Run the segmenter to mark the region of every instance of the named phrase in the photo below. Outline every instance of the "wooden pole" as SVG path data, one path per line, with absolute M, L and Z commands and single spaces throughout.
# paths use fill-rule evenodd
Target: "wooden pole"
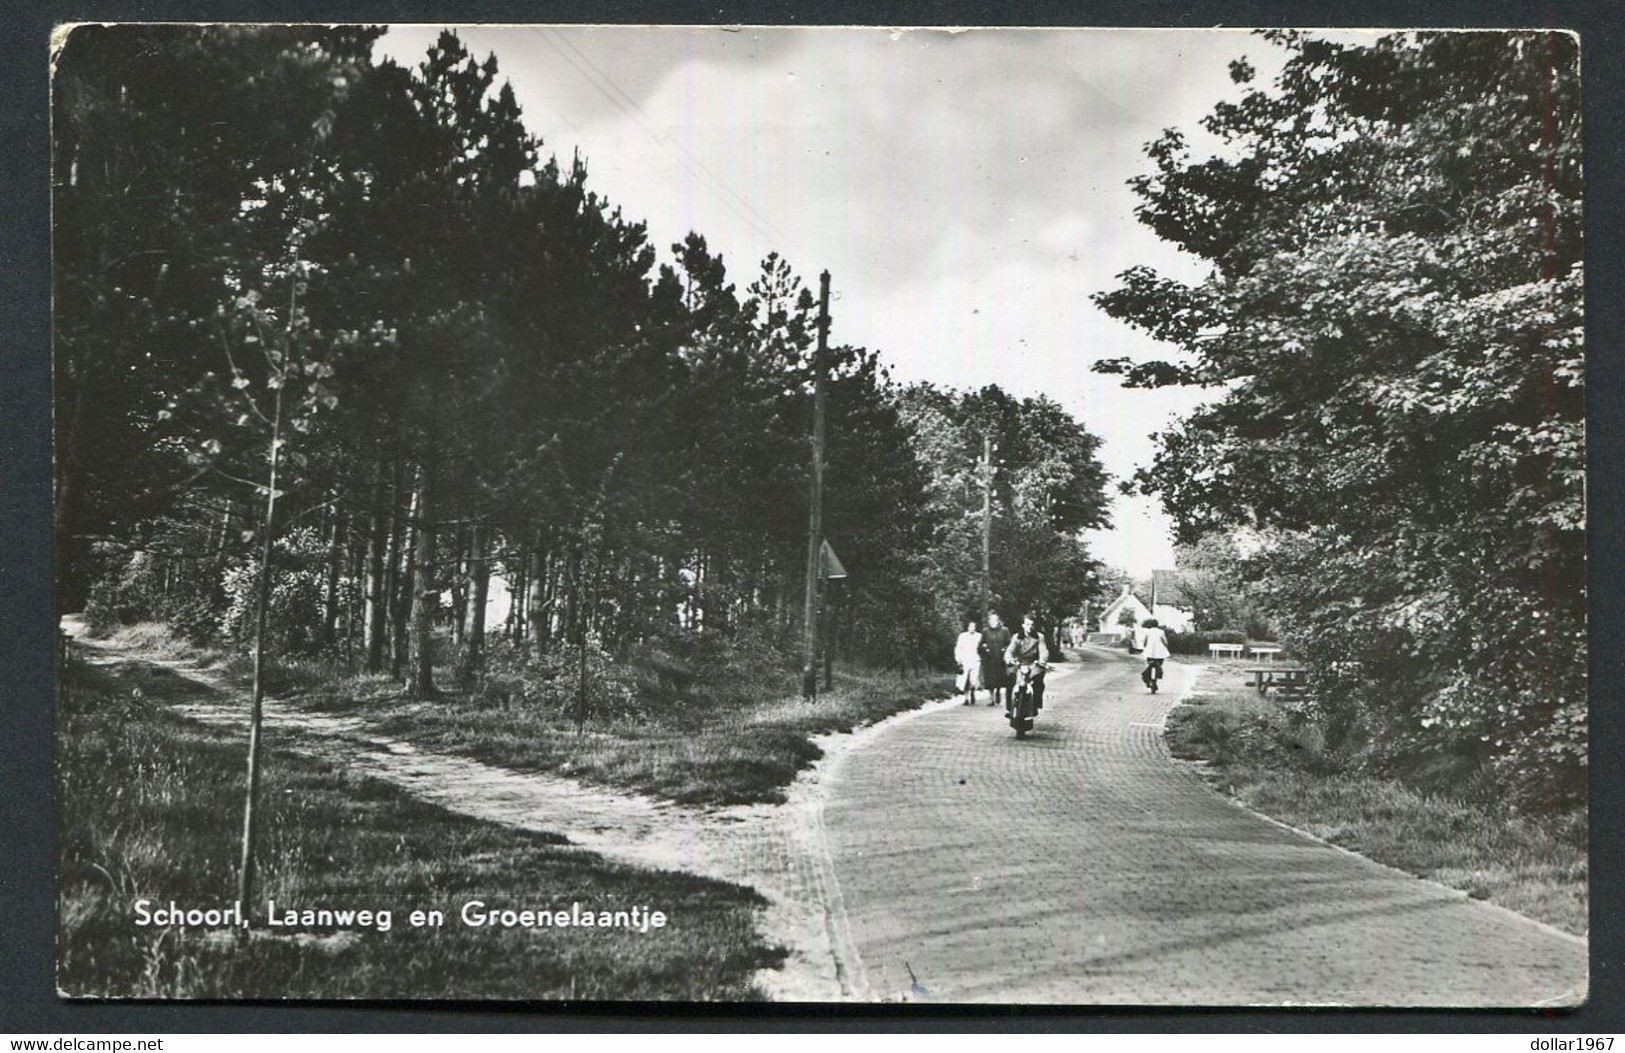
M 809 532 L 805 588 L 802 684 L 803 696 L 810 700 L 817 695 L 817 648 L 822 528 L 822 483 L 824 459 L 826 397 L 825 376 L 827 371 L 830 275 L 827 270 L 821 273 L 817 340 L 814 363 L 814 409 L 810 493 Z
M 991 496 L 993 476 L 991 437 L 984 431 L 983 438 L 982 470 L 983 494 L 981 529 L 981 600 L 977 618 L 979 624 L 983 624 L 991 607 L 991 581 L 990 564 L 991 542 Z
M 832 582 L 828 589 L 823 609 L 824 624 L 823 629 L 823 685 L 826 692 L 831 691 L 833 686 L 833 654 L 837 637 L 836 608 L 838 590 Z

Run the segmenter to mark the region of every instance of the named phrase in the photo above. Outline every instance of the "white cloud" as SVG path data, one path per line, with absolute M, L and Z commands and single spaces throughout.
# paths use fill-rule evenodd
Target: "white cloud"
M 970 387 L 996 382 L 1019 394 L 1049 393 L 1105 439 L 1103 457 L 1110 471 L 1125 476 L 1151 456 L 1150 436 L 1197 402 L 1195 393 L 1127 391 L 1087 367 L 1099 358 L 1152 353 L 1152 341 L 1104 316 L 1088 300 L 1130 265 L 1145 263 L 1187 278 L 1198 270 L 1135 222 L 1127 179 L 1149 168 L 1142 146 L 1169 124 L 1191 129 L 1219 98 L 1235 94 L 1226 65 L 1244 52 L 1265 75 L 1275 68 L 1268 45 L 1245 34 L 1195 31 L 912 31 L 647 29 L 641 28 L 465 29 L 471 51 L 495 50 L 533 129 L 564 157 L 577 147 L 588 157 L 592 182 L 632 217 L 646 219 L 661 250 L 693 228 L 725 256 L 737 284 L 748 284 L 761 256 L 777 250 L 813 284 L 820 269 L 833 272 L 835 339 L 878 349 L 899 378 Z M 1147 499 L 1119 500 L 1116 531 L 1096 538 L 1099 554 L 1141 572 L 1168 561 L 1167 524 Z M 384 43 L 410 62 L 434 36 L 429 30 L 394 31 Z

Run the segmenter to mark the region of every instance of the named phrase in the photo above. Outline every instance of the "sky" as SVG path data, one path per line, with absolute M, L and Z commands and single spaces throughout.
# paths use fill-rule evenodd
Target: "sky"
M 476 56 L 494 53 L 546 155 L 584 155 L 592 185 L 632 218 L 647 221 L 653 243 L 663 248 L 698 230 L 742 290 L 768 252 L 778 251 L 814 290 L 820 270 L 832 272 L 831 341 L 876 349 L 895 379 L 970 388 L 994 383 L 1019 396 L 1048 394 L 1102 439 L 1101 459 L 1115 478 L 1125 478 L 1152 458 L 1152 436 L 1205 397 L 1192 390 L 1127 391 L 1089 366 L 1102 358 L 1167 354 L 1153 340 L 1108 317 L 1089 301 L 1131 265 L 1148 265 L 1173 277 L 1196 278 L 1196 265 L 1137 223 L 1128 179 L 1151 170 L 1142 147 L 1169 126 L 1182 128 L 1201 149 L 1200 119 L 1221 99 L 1238 97 L 1227 64 L 1244 54 L 1265 77 L 1280 66 L 1272 45 L 1246 33 L 1218 30 L 912 30 L 801 28 L 464 26 L 456 31 Z M 1123 496 L 1113 488 L 1112 527 L 1088 535 L 1094 556 L 1140 576 L 1174 563 L 1169 524 L 1153 498 Z M 404 65 L 418 63 L 441 27 L 393 27 L 378 48 Z

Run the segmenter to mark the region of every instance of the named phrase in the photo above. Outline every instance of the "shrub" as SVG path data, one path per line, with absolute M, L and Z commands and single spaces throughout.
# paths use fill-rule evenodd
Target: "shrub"
M 120 626 L 159 618 L 156 610 L 162 599 L 155 559 L 148 553 L 136 552 L 121 565 L 112 567 L 96 577 L 90 589 L 85 611 L 85 619 L 90 628 L 98 632 L 105 632 Z
M 319 642 L 325 580 L 322 563 L 328 550 L 313 527 L 303 527 L 291 532 L 277 542 L 267 613 L 267 644 L 278 653 L 309 653 Z M 257 555 L 228 566 L 221 577 L 226 606 L 221 616 L 221 635 L 235 646 L 244 647 L 252 645 L 255 629 L 255 616 L 260 561 Z
M 224 602 L 210 562 L 167 560 L 153 552 L 126 553 L 105 552 L 106 562 L 91 585 L 84 613 L 87 624 L 94 633 L 103 634 L 122 626 L 152 621 L 167 623 L 177 634 L 194 643 L 205 644 L 215 639 Z
M 1282 639 L 1311 670 L 1311 688 L 1322 711 L 1328 741 L 1360 754 L 1363 766 L 1376 773 L 1399 775 L 1426 789 L 1452 789 L 1464 783 L 1494 784 L 1501 799 L 1543 811 L 1583 804 L 1586 784 L 1586 681 L 1583 601 L 1559 591 L 1520 590 L 1503 580 L 1522 570 L 1465 560 L 1412 563 L 1399 554 L 1343 554 L 1331 545 L 1300 539 L 1259 556 L 1261 590 L 1287 626 Z
M 476 689 L 482 700 L 494 706 L 521 706 L 545 708 L 565 715 L 574 715 L 580 703 L 582 649 L 572 644 L 560 644 L 537 656 L 524 649 L 494 647 L 486 657 L 484 671 Z M 586 720 L 595 724 L 639 718 L 645 710 L 645 697 L 639 692 L 637 671 L 626 663 L 617 661 L 603 648 L 596 634 L 590 634 L 586 647 Z

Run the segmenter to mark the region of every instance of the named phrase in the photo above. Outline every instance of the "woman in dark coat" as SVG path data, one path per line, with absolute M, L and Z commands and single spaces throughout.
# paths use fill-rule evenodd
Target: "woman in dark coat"
M 1005 662 L 1005 652 L 1012 638 L 1010 630 L 1004 626 L 997 613 L 990 612 L 979 649 L 983 682 L 990 695 L 989 706 L 997 706 L 1002 690 L 1006 706 L 1010 702 L 1010 683 Z

